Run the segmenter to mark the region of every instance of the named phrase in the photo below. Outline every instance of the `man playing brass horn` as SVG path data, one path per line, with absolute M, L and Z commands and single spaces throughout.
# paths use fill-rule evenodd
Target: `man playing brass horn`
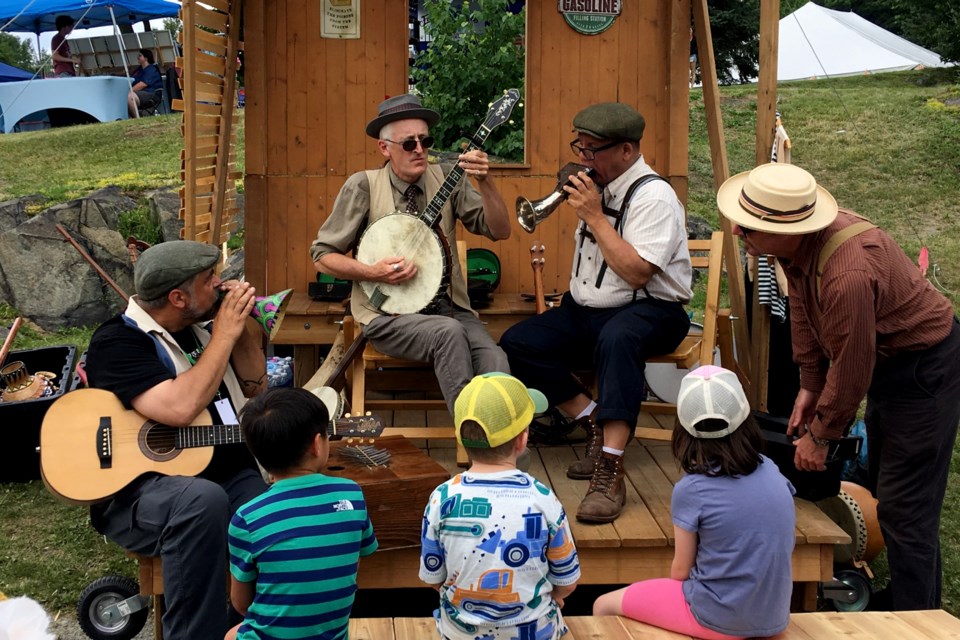
M 609 522 L 618 517 L 626 500 L 622 454 L 635 429 L 643 394 L 643 374 L 647 358 L 673 351 L 687 334 L 690 322 L 683 306 L 690 299 L 692 271 L 687 245 L 684 210 L 671 187 L 644 162 L 639 145 L 645 121 L 635 109 L 622 103 L 601 103 L 586 108 L 577 114 L 572 122 L 577 138 L 570 145 L 580 162 L 596 171 L 594 182 L 584 171 L 570 178 L 568 202 L 580 220 L 575 236 L 575 251 L 569 289 L 558 307 L 519 323 L 506 332 L 499 343 L 508 355 L 512 372 L 529 386 L 543 390 L 551 404 L 579 421 L 588 433 L 586 455 L 566 471 L 569 478 L 592 480 L 577 513 L 578 521 Z M 589 368 L 597 371 L 598 397 L 592 400 L 570 372 Z
M 89 385 L 115 393 L 124 406 L 160 423 L 176 427 L 188 426 L 207 408 L 215 424 L 237 424 L 236 414 L 248 398 L 266 389 L 266 366 L 260 329 L 250 317 L 255 291 L 247 282 L 222 282 L 214 271 L 221 252 L 215 246 L 191 241 L 168 241 L 145 250 L 134 265 L 134 281 L 138 295 L 132 296 L 124 313 L 105 322 L 92 336 L 85 364 Z M 91 520 L 97 530 L 130 551 L 162 558 L 164 587 L 167 609 L 162 621 L 165 638 L 221 638 L 230 625 L 226 608 L 227 529 L 231 512 L 266 489 L 256 463 L 244 444 L 228 444 L 216 447 L 210 464 L 199 477 L 144 475 L 109 500 L 91 506 Z M 224 288 L 227 292 L 218 307 L 218 296 Z

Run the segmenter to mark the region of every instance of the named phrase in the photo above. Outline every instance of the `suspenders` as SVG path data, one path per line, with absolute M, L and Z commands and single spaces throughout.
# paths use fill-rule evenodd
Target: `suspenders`
M 654 172 L 641 177 L 630 185 L 625 195 L 619 211 L 603 206 L 604 214 L 611 217 L 615 218 L 614 230 L 622 237 L 622 230 L 628 206 L 635 192 L 641 187 L 654 180 L 668 181 Z M 585 236 L 593 240 L 593 236 L 587 229 L 585 223 L 581 222 L 581 235 L 578 250 L 578 260 L 576 274 L 579 272 L 580 260 L 579 252 L 583 245 Z M 608 266 L 604 259 L 601 264 L 595 284 L 595 288 L 600 288 Z M 634 292 L 633 300 L 637 299 L 637 291 Z M 645 286 L 643 292 L 649 297 Z

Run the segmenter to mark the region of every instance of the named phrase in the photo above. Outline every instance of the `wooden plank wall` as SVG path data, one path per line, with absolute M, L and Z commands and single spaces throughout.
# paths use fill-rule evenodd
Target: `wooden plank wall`
M 247 278 L 262 290 L 275 291 L 291 287 L 303 292 L 315 275 L 307 250 L 347 176 L 382 163 L 374 142 L 362 132 L 384 98 L 407 91 L 408 3 L 361 0 L 361 40 L 320 39 L 321 2 L 317 0 L 245 0 L 246 97 L 245 254 Z M 493 176 L 511 211 L 518 194 L 536 200 L 554 188 L 557 169 L 575 158 L 569 150 L 572 117 L 583 107 L 599 101 L 622 101 L 634 105 L 647 119 L 646 133 L 641 144 L 645 159 L 672 182 L 683 200 L 687 191 L 688 68 L 690 0 L 632 0 L 623 2 L 622 14 L 606 32 L 592 36 L 580 35 L 566 24 L 554 0 L 527 0 L 526 146 L 525 164 L 497 169 Z M 489 248 L 498 254 L 502 265 L 501 292 L 533 291 L 529 246 L 536 241 L 546 245 L 545 290 L 566 291 L 572 259 L 575 216 L 563 207 L 529 235 L 516 224 L 511 239 L 494 243 L 465 233 L 468 246 Z M 485 114 L 477 113 L 478 127 Z
M 234 123 L 236 66 L 241 0 L 205 0 L 202 5 L 192 0 L 184 0 L 180 13 L 184 27 L 179 39 L 186 55 L 177 59 L 177 66 L 185 70 L 180 81 L 184 99 L 173 107 L 183 111 L 182 128 L 184 147 L 181 156 L 181 179 L 184 184 L 180 191 L 180 217 L 184 222 L 182 238 L 215 244 L 226 241 L 233 230 L 237 209 L 236 179 L 240 177 L 236 170 L 236 135 Z

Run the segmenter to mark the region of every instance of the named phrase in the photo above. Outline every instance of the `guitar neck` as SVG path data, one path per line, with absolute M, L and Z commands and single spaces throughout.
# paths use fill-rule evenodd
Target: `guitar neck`
M 240 424 L 230 425 L 199 425 L 182 427 L 175 429 L 176 448 L 183 449 L 228 444 L 243 443 L 244 439 Z
M 421 216 L 424 223 L 432 229 L 439 219 L 443 208 L 462 179 L 464 174 L 463 168 L 456 164 L 447 176 L 438 191 Z M 483 125 L 478 130 L 464 152 L 480 149 L 492 130 Z
M 198 425 L 175 428 L 175 448 L 184 449 L 219 445 L 244 443 L 245 439 L 240 425 L 236 424 L 229 425 Z M 339 436 L 338 427 L 347 426 L 347 431 L 351 431 L 350 427 L 355 421 L 345 420 L 329 421 L 327 429 L 328 438 Z

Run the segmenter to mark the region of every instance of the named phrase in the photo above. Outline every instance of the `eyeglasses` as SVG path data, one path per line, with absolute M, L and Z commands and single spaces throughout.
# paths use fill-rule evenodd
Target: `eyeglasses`
M 591 161 L 595 159 L 595 154 L 600 151 L 614 147 L 622 143 L 622 141 L 614 141 L 594 148 L 584 147 L 580 145 L 578 140 L 574 140 L 570 142 L 570 147 L 574 154 L 578 155 L 582 154 L 585 160 Z
M 401 141 L 395 141 L 384 138 L 383 141 L 401 145 L 404 151 L 409 152 L 414 152 L 418 145 L 424 150 L 431 148 L 434 142 L 434 138 L 428 135 L 422 137 L 406 139 Z
M 750 229 L 739 225 L 738 226 L 743 237 L 745 238 L 751 233 L 755 231 L 754 229 Z

